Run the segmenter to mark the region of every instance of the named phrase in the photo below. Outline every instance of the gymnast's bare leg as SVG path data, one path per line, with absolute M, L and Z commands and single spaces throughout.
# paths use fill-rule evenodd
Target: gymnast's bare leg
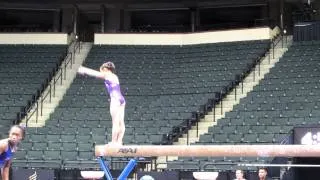
M 114 72 L 115 72 L 115 66 L 112 62 L 109 62 L 102 64 L 100 68 L 100 71 L 98 71 L 84 67 L 80 67 L 77 72 L 81 74 L 86 74 L 95 77 L 103 79 L 104 81 L 105 86 L 109 94 L 111 100 L 110 103 L 110 112 L 112 119 L 112 140 L 110 144 L 122 145 L 122 141 L 125 131 L 124 117 L 125 107 L 125 100 L 122 94 L 120 89 L 120 85 L 118 77 Z
M 118 103 L 116 100 L 111 100 L 110 105 L 110 112 L 112 119 L 112 139 L 111 143 L 113 144 L 122 145 L 122 140 L 124 136 L 125 130 L 124 115 L 125 107 L 125 103 L 123 104 Z

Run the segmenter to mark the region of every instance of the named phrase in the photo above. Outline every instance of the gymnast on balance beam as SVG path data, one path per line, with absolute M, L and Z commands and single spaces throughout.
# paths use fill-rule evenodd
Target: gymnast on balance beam
M 9 137 L 5 139 L 0 140 L 0 161 L 1 175 L 0 179 L 5 180 L 9 180 L 9 172 L 13 155 L 17 150 L 17 147 L 18 145 L 24 137 L 25 132 L 24 127 L 17 125 L 15 125 L 11 127 L 9 133 Z
M 121 92 L 120 87 L 120 85 L 118 77 L 115 73 L 115 67 L 114 63 L 110 62 L 105 62 L 107 63 L 102 64 L 99 71 L 94 70 L 86 67 L 81 66 L 78 70 L 79 75 L 80 74 L 84 74 L 98 78 L 103 79 L 106 88 L 111 100 L 110 101 L 110 112 L 112 120 L 112 140 L 110 144 L 118 145 L 122 145 L 122 141 L 125 131 L 124 117 L 125 107 L 126 102 L 125 101 L 124 97 Z

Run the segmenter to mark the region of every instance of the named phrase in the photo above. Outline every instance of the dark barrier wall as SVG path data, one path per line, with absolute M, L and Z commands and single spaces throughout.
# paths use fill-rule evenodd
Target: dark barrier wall
M 305 41 L 320 40 L 320 21 L 316 21 L 318 22 L 308 22 L 296 23 L 294 26 L 294 32 L 293 37 L 294 41 Z
M 12 179 L 13 180 L 25 180 L 32 179 L 32 177 L 37 180 L 54 180 L 54 170 L 30 169 L 12 169 L 12 175 L 11 173 Z
M 294 180 L 308 180 L 319 179 L 320 173 L 320 168 L 316 167 L 317 168 L 314 167 L 310 168 L 293 168 Z M 309 158 L 303 157 L 305 158 L 295 158 L 294 161 L 295 164 L 305 164 L 320 165 L 320 158 Z

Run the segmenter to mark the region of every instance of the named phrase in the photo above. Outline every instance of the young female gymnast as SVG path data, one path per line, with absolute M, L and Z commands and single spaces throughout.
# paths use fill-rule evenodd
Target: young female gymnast
M 100 71 L 98 71 L 88 68 L 82 66 L 78 69 L 78 73 L 83 74 L 87 74 L 87 75 L 103 79 L 104 81 L 105 86 L 109 94 L 111 100 L 110 103 L 110 112 L 112 120 L 112 139 L 111 144 L 113 144 L 122 145 L 122 141 L 125 131 L 124 117 L 125 107 L 125 100 L 122 94 L 120 89 L 120 85 L 118 77 L 115 73 L 115 65 L 111 62 L 107 62 L 103 64 L 102 64 L 100 68 Z
M 5 139 L 0 140 L 0 162 L 1 174 L 2 180 L 9 180 L 9 171 L 11 164 L 12 159 L 14 152 L 18 151 L 17 150 L 17 147 L 20 142 L 23 138 L 25 133 L 24 128 L 18 125 L 15 125 L 11 127 L 9 133 L 9 137 Z

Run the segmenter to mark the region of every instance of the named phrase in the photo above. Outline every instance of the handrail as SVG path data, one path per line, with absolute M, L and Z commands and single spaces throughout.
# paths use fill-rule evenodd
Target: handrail
M 62 81 L 63 71 L 61 67 L 59 67 L 58 73 L 60 73 L 56 75 L 53 80 L 53 97 L 55 97 L 55 88 L 58 81 L 60 78 L 60 85 L 62 85 Z
M 75 41 L 74 44 L 73 50 L 70 52 L 66 52 L 66 56 L 63 56 L 64 61 L 59 62 L 59 66 L 54 72 L 54 74 L 52 78 L 50 74 L 46 81 L 51 82 L 46 86 L 49 87 L 48 91 L 41 95 L 40 96 L 38 100 L 35 100 L 35 105 L 25 106 L 23 112 L 20 112 L 18 116 L 16 121 L 13 123 L 20 123 L 23 118 L 27 119 L 26 120 L 26 126 L 28 126 L 29 121 L 34 114 L 36 113 L 36 123 L 38 122 L 39 112 L 39 107 L 40 109 L 40 116 L 44 115 L 43 114 L 43 103 L 49 96 L 49 102 L 51 102 L 53 96 L 54 98 L 55 96 L 56 86 L 60 79 L 60 85 L 64 84 L 63 83 L 63 77 L 65 81 L 66 79 L 66 74 L 68 65 L 70 65 L 70 70 L 75 62 L 75 58 L 76 51 L 80 52 L 80 50 L 81 46 L 79 41 Z M 43 83 L 42 85 L 43 89 L 39 93 L 44 93 L 46 87 Z M 29 117 L 28 113 L 31 113 Z M 22 114 L 24 114 L 24 117 L 22 117 Z
M 283 41 L 283 37 L 282 33 L 278 33 L 280 34 L 273 39 L 272 40 L 271 45 L 272 43 L 272 55 L 274 59 L 274 51 L 276 46 L 277 46 L 280 41 L 284 42 Z M 282 46 L 283 48 L 283 44 L 282 42 Z
M 73 57 L 72 53 L 69 52 L 66 57 L 66 60 L 64 62 L 64 80 L 66 80 L 66 71 L 67 67 L 69 64 L 70 62 L 70 70 L 72 68 L 73 60 L 72 62 L 73 58 L 71 57 Z
M 283 41 L 283 35 L 280 33 L 279 35 L 272 39 L 271 40 L 270 44 L 271 48 L 268 49 L 270 50 L 263 52 L 265 53 L 253 62 L 253 64 L 249 66 L 251 66 L 250 71 L 253 69 L 254 73 L 252 74 L 254 75 L 253 78 L 255 81 L 255 66 L 258 65 L 258 72 L 260 77 L 260 75 L 261 67 L 259 61 L 260 61 L 262 57 L 267 57 L 269 54 L 269 64 L 270 62 L 271 50 L 274 58 L 274 50 L 280 41 Z M 223 112 L 223 104 L 221 100 L 223 95 L 226 94 L 230 93 L 232 90 L 232 88 L 225 87 L 225 91 L 223 90 L 222 89 L 219 93 L 218 91 L 217 94 L 220 94 L 219 101 L 219 102 L 213 101 L 211 105 L 210 106 L 212 107 L 213 111 L 213 122 L 215 122 L 215 117 L 216 113 L 215 110 L 215 106 L 220 102 L 221 102 L 221 115 Z M 236 86 L 240 83 L 239 79 L 238 80 L 236 75 L 235 81 L 234 79 L 229 86 L 236 88 L 238 87 Z M 243 79 L 244 79 L 246 74 L 242 74 L 240 78 L 239 76 L 238 78 L 242 79 L 241 83 L 242 93 L 243 91 Z M 199 137 L 199 133 L 198 120 L 196 122 L 196 131 L 197 137 Z M 189 134 L 187 131 L 187 138 L 186 142 L 188 145 L 190 141 L 189 138 Z M 207 111 L 206 105 L 207 107 L 208 105 L 209 104 L 205 104 L 203 109 L 205 114 Z M 235 93 L 234 95 L 236 100 L 237 96 L 237 91 L 235 88 Z

